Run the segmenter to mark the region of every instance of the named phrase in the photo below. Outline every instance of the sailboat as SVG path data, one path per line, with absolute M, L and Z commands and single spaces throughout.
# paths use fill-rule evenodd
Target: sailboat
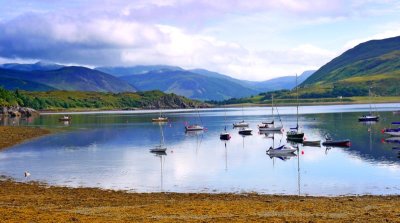
M 153 117 L 152 122 L 168 122 L 168 117 L 164 116 L 162 113 L 162 109 L 160 109 L 159 116 L 158 118 L 154 118 Z
M 204 130 L 204 127 L 202 125 L 196 124 L 192 124 L 194 125 L 187 125 L 185 126 L 185 130 L 186 132 L 191 131 L 200 131 Z M 201 123 L 201 120 L 199 112 L 196 106 L 197 115 L 198 113 L 198 118 L 200 121 Z
M 150 152 L 155 153 L 165 153 L 167 149 L 165 145 L 163 144 L 165 144 L 164 140 L 164 136 L 162 126 L 163 125 L 159 124 L 160 128 L 160 144 L 151 149 L 150 148 Z
M 235 128 L 240 127 L 247 127 L 250 125 L 244 121 L 244 109 L 242 105 L 242 116 L 243 120 L 239 122 L 233 124 L 234 129 Z
M 282 124 L 282 122 L 280 126 L 275 126 L 274 121 L 275 123 L 274 116 L 274 107 L 273 100 L 273 96 L 272 94 L 271 101 L 271 105 L 272 121 L 270 122 L 262 122 L 262 125 L 258 125 L 259 132 L 260 131 L 281 131 L 283 127 Z M 278 114 L 279 116 L 279 113 Z
M 370 108 L 369 110 L 369 114 L 365 115 L 359 117 L 358 119 L 360 122 L 377 121 L 379 121 L 379 116 L 377 115 L 373 115 L 372 112 L 372 106 L 370 101 L 369 108 Z M 371 88 L 369 88 L 369 96 L 371 99 Z
M 224 128 L 224 132 L 220 133 L 220 139 L 223 140 L 229 140 L 231 137 L 229 133 L 227 132 L 226 127 L 226 109 L 224 105 L 224 124 L 225 124 Z
M 287 139 L 289 140 L 302 142 L 304 137 L 304 133 L 299 130 L 299 124 L 298 126 L 299 116 L 298 114 L 299 110 L 299 99 L 298 88 L 297 77 L 297 73 L 296 76 L 296 90 L 297 100 L 297 104 L 296 109 L 297 107 L 296 120 L 296 127 L 290 129 L 287 133 Z

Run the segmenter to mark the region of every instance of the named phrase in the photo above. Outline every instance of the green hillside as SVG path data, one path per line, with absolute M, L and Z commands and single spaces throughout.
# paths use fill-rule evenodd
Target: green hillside
M 360 96 L 368 94 L 368 88 L 372 87 L 374 93 L 383 96 L 387 95 L 392 96 L 399 95 L 400 77 L 400 37 L 396 37 L 387 39 L 368 41 L 357 46 L 347 51 L 330 62 L 323 66 L 300 85 L 301 88 L 300 93 L 305 96 L 338 96 L 344 94 L 343 96 Z
M 116 93 L 94 92 L 72 91 L 55 91 L 39 92 L 17 91 L 10 91 L 0 88 L 0 106 L 11 106 L 18 105 L 41 110 L 63 110 L 67 109 L 72 110 L 89 110 L 93 109 L 97 110 L 128 109 L 146 109 L 169 108 L 184 108 L 207 107 L 210 106 L 204 103 L 188 99 L 184 97 L 173 94 L 168 94 L 158 91 Z

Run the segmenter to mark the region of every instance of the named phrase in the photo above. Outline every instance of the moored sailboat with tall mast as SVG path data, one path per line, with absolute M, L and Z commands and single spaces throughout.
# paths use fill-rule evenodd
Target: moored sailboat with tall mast
M 159 123 L 160 131 L 160 144 L 151 149 L 150 148 L 150 152 L 157 153 L 165 153 L 167 149 L 166 145 L 165 147 L 164 135 L 161 123 Z
M 185 130 L 186 132 L 193 131 L 203 131 L 204 129 L 204 127 L 202 125 L 198 124 L 194 124 L 192 125 L 187 125 L 185 126 Z M 196 106 L 195 110 L 196 108 L 197 116 L 198 120 L 201 122 L 200 114 Z
M 283 127 L 282 124 L 280 117 L 279 118 L 281 125 L 279 126 L 275 126 L 274 113 L 274 98 L 272 94 L 271 99 L 271 107 L 272 121 L 270 122 L 262 122 L 262 124 L 257 126 L 260 131 L 281 131 Z M 279 112 L 278 115 L 279 117 Z
M 372 114 L 372 107 L 371 103 L 372 103 L 370 100 L 369 107 L 369 114 L 365 115 L 359 117 L 358 120 L 361 122 L 375 122 L 379 121 L 379 115 L 376 115 Z M 369 88 L 369 96 L 371 100 L 371 88 Z
M 304 135 L 304 133 L 303 132 L 299 130 L 299 114 L 298 116 L 299 110 L 299 97 L 298 88 L 297 73 L 296 75 L 296 95 L 297 99 L 296 112 L 296 127 L 292 128 L 288 131 L 286 135 L 287 135 L 287 139 L 293 141 L 299 141 L 299 142 L 303 141 Z

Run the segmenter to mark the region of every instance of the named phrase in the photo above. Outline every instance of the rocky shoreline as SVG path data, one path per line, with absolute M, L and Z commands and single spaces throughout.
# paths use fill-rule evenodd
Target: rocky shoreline
M 7 117 L 28 117 L 35 116 L 39 115 L 39 112 L 34 109 L 26 107 L 14 106 L 3 106 L 5 107 L 0 107 L 0 116 Z

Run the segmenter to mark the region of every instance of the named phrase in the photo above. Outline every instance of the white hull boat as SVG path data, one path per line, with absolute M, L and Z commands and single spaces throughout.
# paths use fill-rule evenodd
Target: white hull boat
M 204 130 L 204 127 L 199 125 L 192 125 L 188 126 L 185 126 L 185 130 L 188 131 L 200 131 Z
M 235 128 L 242 127 L 249 127 L 249 124 L 243 121 L 236 123 L 233 124 L 234 129 Z

